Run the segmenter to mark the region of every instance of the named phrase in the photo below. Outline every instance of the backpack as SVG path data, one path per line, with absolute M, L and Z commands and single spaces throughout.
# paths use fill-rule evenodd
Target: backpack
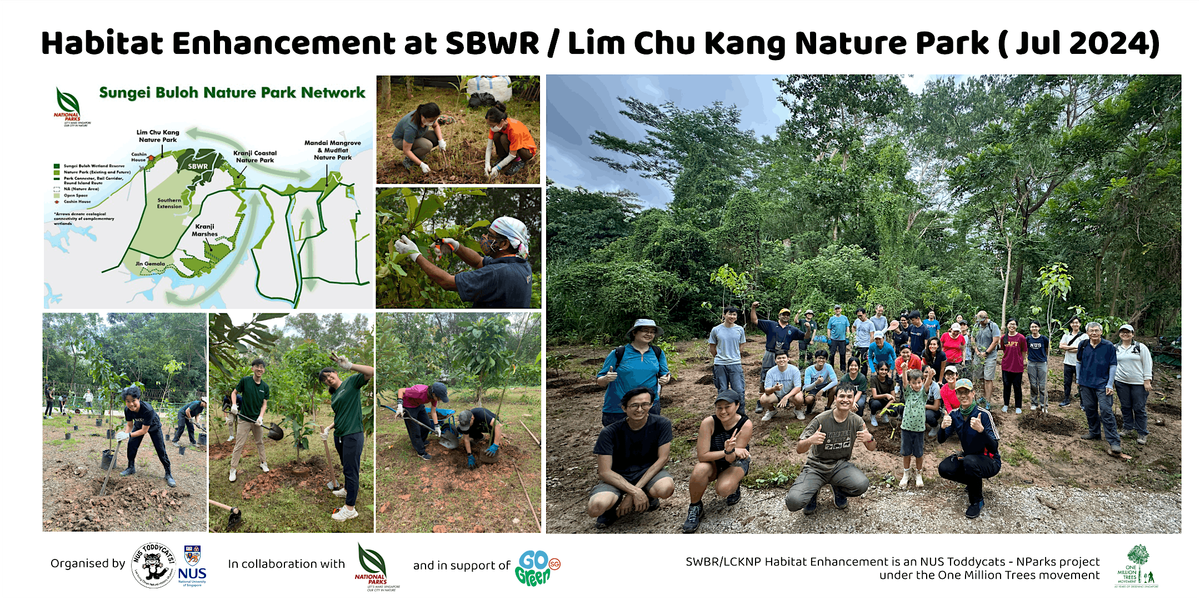
M 614 368 L 620 366 L 625 350 L 625 345 L 622 345 L 614 350 L 615 356 L 615 363 Z M 649 346 L 654 352 L 657 359 L 661 362 L 662 356 L 662 349 L 652 344 Z

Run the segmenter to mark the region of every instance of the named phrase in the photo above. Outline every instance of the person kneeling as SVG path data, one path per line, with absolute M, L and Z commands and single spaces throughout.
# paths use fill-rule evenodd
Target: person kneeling
M 601 483 L 592 489 L 587 506 L 588 515 L 596 518 L 596 528 L 601 529 L 608 527 L 619 517 L 635 512 L 643 512 L 657 509 L 660 501 L 674 494 L 674 482 L 664 467 L 669 458 L 670 444 L 673 436 L 671 420 L 648 413 L 654 401 L 650 390 L 640 386 L 629 391 L 622 397 L 622 407 L 626 414 L 626 419 L 605 427 L 598 436 L 593 452 L 596 456 Z
M 457 414 L 458 421 L 457 428 L 463 443 L 467 456 L 468 469 L 476 469 L 477 463 L 472 448 L 472 441 L 481 443 L 485 433 L 491 432 L 491 438 L 490 446 L 483 451 L 489 459 L 496 457 L 500 448 L 499 443 L 501 439 L 500 424 L 496 415 L 486 408 L 478 407 L 467 410 L 462 410 Z
M 960 408 L 958 417 L 954 417 L 949 413 L 943 417 L 938 434 L 938 443 L 944 443 L 953 432 L 958 434 L 963 450 L 943 460 L 939 466 L 939 475 L 943 478 L 967 485 L 968 505 L 965 515 L 968 519 L 978 518 L 984 505 L 982 490 L 983 479 L 992 477 L 999 473 L 1002 464 L 999 452 L 999 438 L 989 411 L 979 406 L 974 397 L 972 381 L 958 378 L 955 385 Z
M 840 509 L 848 508 L 848 498 L 863 495 L 869 487 L 869 478 L 850 462 L 855 440 L 864 444 L 867 450 L 875 451 L 876 443 L 873 435 L 869 433 L 862 418 L 850 411 L 857 388 L 853 383 L 843 383 L 836 389 L 835 407 L 816 416 L 801 435 L 801 439 L 796 448 L 797 453 L 808 454 L 803 470 L 786 495 L 785 502 L 789 511 L 804 510 L 805 515 L 816 512 L 816 501 L 819 490 L 826 484 L 830 484 L 834 492 L 835 506 Z
M 746 416 L 737 413 L 739 395 L 731 390 L 725 390 L 720 393 L 715 401 L 716 414 L 702 420 L 696 446 L 697 462 L 689 481 L 690 505 L 682 528 L 685 533 L 692 533 L 697 530 L 704 513 L 702 498 L 709 483 L 716 481 L 716 491 L 719 497 L 725 498 L 727 506 L 736 504 L 741 498 L 740 481 L 748 474 L 750 461 L 749 442 L 753 434 L 753 425 Z

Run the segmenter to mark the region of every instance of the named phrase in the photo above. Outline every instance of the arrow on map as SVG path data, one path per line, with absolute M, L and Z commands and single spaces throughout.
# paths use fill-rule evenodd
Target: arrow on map
M 242 243 L 238 245 L 233 257 L 226 270 L 219 279 L 198 296 L 188 299 L 181 299 L 174 291 L 167 291 L 164 296 L 168 304 L 173 304 L 181 306 L 193 306 L 200 303 L 212 295 L 226 282 L 233 272 L 241 263 L 252 245 L 250 242 L 262 202 L 259 192 L 255 191 L 246 202 L 248 209 L 248 215 L 244 223 L 246 232 L 245 239 Z
M 310 175 L 302 169 L 294 171 L 267 166 L 259 163 L 246 163 L 249 167 L 266 174 L 301 181 L 308 179 Z M 223 143 L 240 152 L 244 152 L 245 148 L 237 142 L 229 137 L 214 133 L 200 130 L 195 126 L 185 132 L 191 139 L 208 139 Z
M 310 231 L 303 243 L 304 245 L 305 261 L 306 265 L 304 271 L 310 278 L 315 271 L 315 257 L 311 238 L 316 235 L 316 219 L 310 208 L 306 207 L 302 216 L 303 222 L 302 228 L 306 228 Z M 306 278 L 304 284 L 308 291 L 312 291 L 316 286 L 317 280 Z M 302 234 L 306 233 L 302 230 Z

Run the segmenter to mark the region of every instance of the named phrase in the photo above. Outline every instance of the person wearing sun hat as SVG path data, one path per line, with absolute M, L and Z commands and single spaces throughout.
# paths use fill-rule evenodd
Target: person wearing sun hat
M 627 391 L 641 387 L 648 389 L 652 396 L 652 406 L 649 412 L 656 415 L 661 414 L 659 391 L 671 378 L 666 357 L 662 350 L 651 343 L 665 332 L 651 319 L 641 318 L 636 320 L 626 335 L 629 343 L 610 351 L 597 373 L 596 383 L 606 389 L 602 406 L 602 425 L 606 426 L 627 418 L 620 401 Z
M 455 255 L 474 269 L 451 275 L 423 256 L 415 243 L 403 236 L 394 243 L 395 250 L 414 261 L 442 289 L 456 291 L 463 300 L 473 303 L 473 308 L 530 308 L 532 293 L 532 269 L 527 259 L 529 252 L 529 233 L 524 223 L 512 217 L 502 216 L 491 222 L 481 239 L 482 255 L 450 238 L 442 238 L 438 242 L 451 248 Z
M 963 451 L 951 455 L 942 461 L 938 467 L 939 475 L 943 478 L 966 485 L 968 504 L 965 515 L 969 519 L 978 518 L 984 505 L 982 486 L 983 480 L 999 474 L 1002 464 L 999 452 L 999 437 L 991 414 L 975 400 L 972 382 L 968 379 L 958 379 L 955 383 L 956 399 L 960 404 L 957 411 L 949 411 L 943 416 L 937 436 L 939 444 L 946 442 L 951 435 L 957 434 Z M 958 411 L 957 417 L 951 414 Z

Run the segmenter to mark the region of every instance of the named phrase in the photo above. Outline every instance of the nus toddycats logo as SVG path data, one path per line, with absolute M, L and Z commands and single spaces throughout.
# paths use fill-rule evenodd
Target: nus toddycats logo
M 1153 570 L 1148 565 L 1150 561 L 1150 553 L 1144 545 L 1138 544 L 1131 549 L 1125 556 L 1125 567 L 1117 571 L 1118 579 L 1114 587 L 1119 588 L 1158 588 Z
M 158 543 L 148 543 L 139 547 L 133 555 L 130 566 L 134 578 L 143 586 L 152 589 L 157 589 L 165 586 L 170 583 L 174 576 L 176 560 L 173 552 L 166 545 Z

